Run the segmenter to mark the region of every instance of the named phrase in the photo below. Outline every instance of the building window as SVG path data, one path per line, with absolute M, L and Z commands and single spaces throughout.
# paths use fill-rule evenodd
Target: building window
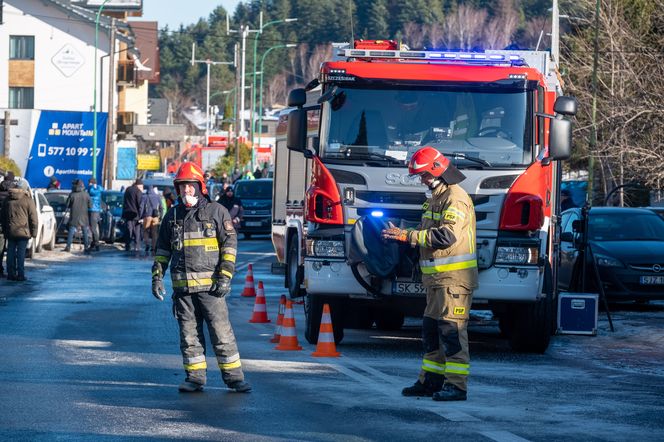
M 9 108 L 18 109 L 30 109 L 34 108 L 34 88 L 30 87 L 9 87 Z
M 34 60 L 34 36 L 10 36 L 10 51 L 9 58 L 16 60 Z

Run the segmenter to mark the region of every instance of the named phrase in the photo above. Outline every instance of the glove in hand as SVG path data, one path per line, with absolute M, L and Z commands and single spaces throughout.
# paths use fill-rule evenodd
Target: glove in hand
M 385 240 L 390 240 L 394 241 L 408 243 L 408 231 L 404 229 L 399 228 L 395 226 L 390 222 L 388 222 L 389 229 L 383 229 L 381 233 L 381 237 Z
M 223 277 L 214 282 L 211 288 L 210 293 L 214 296 L 222 298 L 226 296 L 230 293 L 231 289 L 231 279 Z
M 154 277 L 152 280 L 152 293 L 154 297 L 160 301 L 163 301 L 165 293 L 166 293 L 163 282 L 162 278 L 158 277 Z

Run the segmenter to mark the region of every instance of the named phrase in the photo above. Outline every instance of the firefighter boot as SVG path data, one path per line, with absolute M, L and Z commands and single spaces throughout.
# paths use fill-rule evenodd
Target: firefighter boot
M 445 383 L 442 389 L 438 392 L 434 393 L 432 397 L 434 401 L 465 401 L 467 398 L 467 392 L 449 383 Z
M 203 385 L 198 383 L 193 382 L 188 380 L 185 380 L 179 385 L 178 390 L 181 392 L 189 393 L 193 392 L 202 391 L 203 389 Z
M 245 393 L 250 392 L 252 388 L 250 384 L 244 381 L 235 381 L 233 382 L 232 382 L 227 385 L 228 387 L 236 392 L 241 393 Z
M 412 386 L 404 388 L 402 391 L 402 396 L 432 397 L 433 394 L 440 391 L 443 386 L 444 380 L 443 376 L 431 373 L 426 373 L 424 383 L 423 383 L 418 380 Z

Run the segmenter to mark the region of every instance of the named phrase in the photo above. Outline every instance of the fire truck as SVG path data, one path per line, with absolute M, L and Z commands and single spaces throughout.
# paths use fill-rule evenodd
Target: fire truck
M 428 190 L 407 173 L 408 160 L 422 146 L 434 146 L 468 177 L 461 183 L 474 202 L 476 214 L 476 251 L 479 270 L 479 287 L 474 293 L 474 309 L 492 310 L 502 332 L 516 351 L 545 352 L 553 332 L 557 303 L 556 274 L 559 250 L 559 196 L 562 161 L 570 157 L 572 124 L 569 118 L 576 114 L 576 100 L 562 95 L 561 79 L 549 52 L 494 50 L 476 52 L 409 50 L 390 40 L 359 40 L 350 45 L 335 45 L 335 56 L 321 65 L 319 76 L 305 87 L 292 90 L 278 123 L 275 154 L 272 239 L 291 298 L 305 297 L 305 337 L 312 344 L 317 340 L 323 303 L 330 303 L 336 343 L 342 341 L 345 328 L 375 327 L 385 330 L 400 329 L 406 316 L 422 316 L 426 293 L 419 275 L 417 249 L 380 240 L 380 232 L 389 222 L 406 228 L 418 225 Z

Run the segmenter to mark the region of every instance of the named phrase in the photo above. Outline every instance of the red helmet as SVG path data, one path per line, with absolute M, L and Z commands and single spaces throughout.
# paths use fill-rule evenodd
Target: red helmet
M 198 182 L 200 186 L 203 195 L 208 195 L 203 172 L 194 162 L 184 162 L 178 170 L 174 180 L 174 184 L 177 194 L 180 194 L 179 184 L 190 182 Z
M 455 166 L 451 164 L 449 160 L 435 148 L 429 146 L 425 146 L 418 150 L 411 158 L 409 164 L 409 175 L 419 175 L 426 172 L 437 178 L 440 177 L 448 184 L 456 184 L 462 181 L 465 177 Z

